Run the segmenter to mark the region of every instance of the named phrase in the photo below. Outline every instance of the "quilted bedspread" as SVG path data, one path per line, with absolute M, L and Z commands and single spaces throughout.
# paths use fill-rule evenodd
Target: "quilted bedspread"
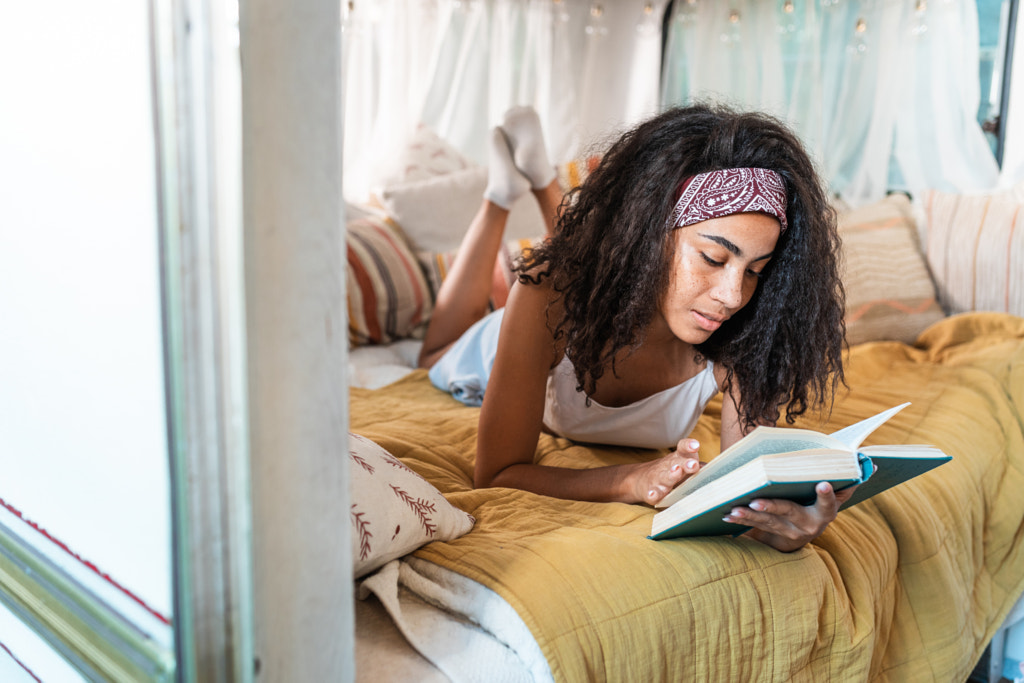
M 555 680 L 790 681 L 964 681 L 1024 586 L 1024 319 L 1009 315 L 972 313 L 945 319 L 924 332 L 915 346 L 873 342 L 851 348 L 847 360 L 848 389 L 838 396 L 828 421 L 808 417 L 797 425 L 829 432 L 907 400 L 913 404 L 876 431 L 867 443 L 931 443 L 953 456 L 953 462 L 841 513 L 822 537 L 798 552 L 784 554 L 743 538 L 698 538 L 656 542 L 647 539 L 654 510 L 642 505 L 571 502 L 509 489 L 472 490 L 471 481 L 478 413 L 431 387 L 423 370 L 380 390 L 352 389 L 351 429 L 380 443 L 444 492 L 452 503 L 477 517 L 475 529 L 453 542 L 428 544 L 416 554 L 495 590 L 519 613 L 543 651 Z M 584 446 L 543 434 L 536 455 L 539 463 L 581 468 L 659 456 L 655 451 Z M 695 432 L 706 460 L 717 453 L 720 403 L 710 405 Z

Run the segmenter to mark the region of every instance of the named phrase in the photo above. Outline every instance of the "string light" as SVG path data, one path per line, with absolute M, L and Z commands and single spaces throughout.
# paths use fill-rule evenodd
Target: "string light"
M 854 30 L 854 36 L 852 41 L 847 47 L 847 52 L 853 57 L 859 57 L 865 54 L 868 48 L 866 37 L 867 24 L 863 17 L 859 17 L 856 22 Z
M 741 15 L 738 9 L 734 8 L 730 10 L 728 17 L 729 25 L 728 32 L 721 34 L 720 38 L 722 42 L 728 45 L 733 45 L 739 42 L 740 38 L 740 29 Z
M 653 2 L 648 0 L 644 5 L 641 18 L 636 27 L 638 34 L 645 36 L 652 36 L 660 33 L 658 23 L 655 14 Z
M 587 35 L 598 37 L 607 35 L 608 29 L 603 19 L 604 13 L 604 9 L 602 5 L 596 3 L 591 5 L 590 12 L 590 19 L 585 29 Z
M 564 0 L 552 0 L 554 7 L 555 17 L 559 22 L 568 23 L 570 19 L 570 15 Z
M 794 16 L 795 12 L 795 4 L 793 0 L 785 0 L 782 5 L 783 19 L 778 26 L 778 31 L 781 36 L 786 39 L 790 39 L 794 37 L 797 31 L 796 21 Z
M 927 4 L 926 0 L 916 0 L 914 9 L 915 17 L 910 32 L 913 37 L 920 37 L 927 32 L 928 28 L 926 17 L 927 9 Z
M 687 0 L 676 7 L 674 19 L 683 25 L 695 23 L 699 6 L 699 0 Z

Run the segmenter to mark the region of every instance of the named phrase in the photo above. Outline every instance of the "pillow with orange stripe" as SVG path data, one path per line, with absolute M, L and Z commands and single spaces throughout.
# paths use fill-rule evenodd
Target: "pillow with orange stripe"
M 995 311 L 1024 316 L 1024 213 L 1021 209 L 1024 204 L 1018 196 L 1023 188 L 1019 187 L 1012 191 L 983 194 L 955 194 L 932 190 L 923 193 L 922 204 L 927 218 L 924 250 L 944 308 L 951 313 L 971 311 Z
M 601 154 L 592 154 L 582 158 L 572 160 L 556 166 L 556 172 L 559 183 L 563 191 L 567 192 L 582 184 L 601 161 Z
M 926 327 L 945 316 L 938 302 L 935 288 L 920 248 L 911 203 L 905 195 L 893 194 L 876 203 L 839 214 L 839 227 L 843 245 L 843 283 L 846 290 L 846 340 L 851 345 L 867 341 L 893 340 L 911 344 Z
M 383 216 L 368 215 L 347 223 L 347 298 L 350 344 L 354 346 L 378 343 L 388 343 L 404 338 L 422 336 L 433 306 L 429 285 L 416 258 L 408 247 L 400 230 L 392 221 Z

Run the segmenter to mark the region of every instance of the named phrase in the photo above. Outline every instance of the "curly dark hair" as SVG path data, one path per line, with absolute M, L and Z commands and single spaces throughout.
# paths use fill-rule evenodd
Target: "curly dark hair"
M 726 390 L 735 384 L 741 398 L 738 410 L 742 424 L 748 428 L 763 420 L 776 422 L 783 404 L 788 424 L 809 407 L 828 408 L 843 377 L 844 294 L 838 273 L 840 243 L 834 214 L 814 164 L 798 139 L 782 122 L 762 113 L 738 112 L 724 106 L 704 103 L 667 110 L 626 132 L 609 148 L 583 185 L 569 192 L 561 206 L 554 236 L 517 264 L 518 279 L 535 284 L 546 277 L 560 297 L 564 313 L 554 332 L 575 368 L 578 389 L 593 393 L 597 381 L 610 366 L 614 374 L 615 354 L 626 347 L 637 348 L 666 291 L 673 252 L 672 227 L 666 224 L 683 180 L 699 173 L 738 167 L 768 168 L 780 174 L 786 184 L 788 229 L 784 232 L 751 300 L 696 350 L 700 355 L 727 368 Z

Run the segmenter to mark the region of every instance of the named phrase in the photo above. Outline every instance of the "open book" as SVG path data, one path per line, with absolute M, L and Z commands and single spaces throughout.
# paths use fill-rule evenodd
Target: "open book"
M 828 480 L 836 491 L 859 483 L 853 496 L 843 505 L 844 509 L 946 462 L 952 458 L 933 446 L 921 445 L 860 446 L 864 439 L 879 426 L 910 403 L 904 403 L 829 435 L 799 428 L 758 427 L 722 453 L 667 495 L 656 507 L 666 508 L 655 515 L 650 537 L 657 540 L 685 536 L 702 536 L 741 533 L 749 527 L 722 521 L 732 507 L 743 506 L 756 499 L 786 499 L 808 505 L 816 499 L 815 485 Z

